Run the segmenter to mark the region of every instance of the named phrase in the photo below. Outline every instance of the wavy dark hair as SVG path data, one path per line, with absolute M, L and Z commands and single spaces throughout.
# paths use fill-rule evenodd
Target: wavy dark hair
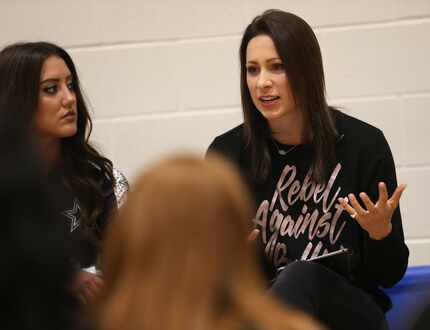
M 304 141 L 310 144 L 313 150 L 312 169 L 313 179 L 318 182 L 327 182 L 331 166 L 335 163 L 335 144 L 337 135 L 332 112 L 332 108 L 327 105 L 325 94 L 325 83 L 321 51 L 316 37 L 311 27 L 301 18 L 293 14 L 279 10 L 271 9 L 254 18 L 244 31 L 240 47 L 241 83 L 241 95 L 244 120 L 244 133 L 247 146 L 251 151 L 250 175 L 258 182 L 262 182 L 269 176 L 271 169 L 271 159 L 267 141 L 272 137 L 268 123 L 255 106 L 251 98 L 246 79 L 246 52 L 249 41 L 253 38 L 260 35 L 268 35 L 273 41 L 276 49 L 284 65 L 295 101 L 304 115 Z
M 24 134 L 31 134 L 34 117 L 38 105 L 40 80 L 42 68 L 46 59 L 51 56 L 56 56 L 63 59 L 71 73 L 73 79 L 78 111 L 77 132 L 74 136 L 61 139 L 61 164 L 64 182 L 79 198 L 83 214 L 83 232 L 87 237 L 97 240 L 98 236 L 94 234 L 97 227 L 96 221 L 102 210 L 104 201 L 103 184 L 107 178 L 114 182 L 111 161 L 103 156 L 88 142 L 92 129 L 92 123 L 87 105 L 81 90 L 76 68 L 70 55 L 62 48 L 54 44 L 46 42 L 29 42 L 9 45 L 0 52 L 0 109 L 2 116 L 7 113 L 12 114 L 18 123 L 19 130 Z

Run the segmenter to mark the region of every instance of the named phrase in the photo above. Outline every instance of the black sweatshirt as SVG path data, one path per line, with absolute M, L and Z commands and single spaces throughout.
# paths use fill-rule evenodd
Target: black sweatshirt
M 350 279 L 352 283 L 370 293 L 385 311 L 391 306 L 389 300 L 377 287 L 391 287 L 401 279 L 407 267 L 409 252 L 405 244 L 399 207 L 394 213 L 392 219 L 392 232 L 383 240 L 372 240 L 366 231 L 341 208 L 337 200 L 338 197 L 345 197 L 352 192 L 358 197 L 359 192 L 366 192 L 374 203 L 378 198 L 378 182 L 385 182 L 390 196 L 397 186 L 394 161 L 388 144 L 382 132 L 377 128 L 338 111 L 333 111 L 339 136 L 336 146 L 336 164 L 331 171 L 331 177 L 326 185 L 316 184 L 311 178 L 309 170 L 311 165 L 312 151 L 310 145 L 299 145 L 295 147 L 279 144 L 272 140 L 267 140 L 272 160 L 271 174 L 264 184 L 256 184 L 249 175 L 250 153 L 244 142 L 242 124 L 215 138 L 207 152 L 215 151 L 222 154 L 234 162 L 239 168 L 249 186 L 257 205 L 255 224 L 261 231 L 260 242 L 268 259 L 270 269 L 265 269 L 266 273 L 271 272 L 290 261 L 297 260 L 304 260 L 343 248 L 347 248 L 353 251 Z M 287 155 L 279 155 L 278 148 L 287 151 Z
M 99 243 L 95 240 L 102 238 L 104 230 L 113 211 L 118 206 L 114 192 L 114 183 L 107 176 L 104 180 L 101 188 L 104 195 L 104 203 L 101 215 L 97 218 L 93 233 L 95 238 L 91 238 L 83 234 L 82 219 L 83 215 L 82 210 L 78 196 L 69 188 L 63 182 L 61 170 L 57 169 L 55 172 L 51 173 L 48 179 L 48 184 L 55 212 L 59 215 L 59 220 L 64 224 L 64 228 L 71 241 L 65 242 L 71 246 L 74 262 L 78 264 L 82 269 L 96 264 L 99 247 Z

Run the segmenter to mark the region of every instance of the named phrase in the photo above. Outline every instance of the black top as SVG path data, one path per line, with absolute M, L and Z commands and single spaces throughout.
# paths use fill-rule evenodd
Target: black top
M 49 176 L 48 181 L 49 188 L 52 193 L 52 197 L 55 211 L 59 216 L 59 220 L 64 224 L 64 228 L 67 234 L 70 239 L 69 243 L 73 252 L 73 262 L 77 264 L 80 268 L 86 268 L 96 264 L 99 247 L 98 240 L 101 238 L 110 216 L 115 208 L 117 208 L 117 203 L 114 191 L 114 183 L 106 176 L 102 184 L 102 188 L 104 196 L 104 204 L 102 212 L 96 221 L 96 225 L 93 229 L 93 234 L 96 239 L 92 239 L 83 234 L 82 224 L 83 218 L 79 197 L 68 187 L 63 182 L 61 171 L 57 170 Z
M 390 287 L 401 279 L 407 267 L 409 252 L 405 244 L 399 207 L 394 213 L 392 219 L 392 232 L 383 240 L 372 240 L 366 232 L 341 207 L 337 201 L 338 197 L 346 197 L 348 193 L 354 193 L 357 197 L 360 192 L 366 192 L 374 203 L 378 197 L 378 182 L 385 181 L 390 197 L 397 185 L 394 161 L 388 144 L 382 132 L 378 129 L 366 123 L 338 111 L 333 111 L 339 136 L 336 146 L 336 165 L 332 168 L 330 178 L 327 184 L 316 184 L 312 179 L 309 171 L 312 157 L 312 148 L 308 145 L 299 145 L 293 149 L 289 145 L 276 144 L 274 140 L 267 140 L 272 160 L 271 176 L 263 184 L 256 184 L 249 174 L 250 152 L 244 142 L 242 124 L 215 138 L 207 151 L 217 151 L 233 161 L 239 167 L 255 198 L 257 208 L 255 220 L 256 227 L 261 230 L 261 244 L 268 259 L 270 270 L 273 274 L 275 269 L 292 260 L 304 260 L 346 247 L 353 252 L 353 257 L 348 259 L 351 263 L 351 271 L 348 277 L 357 286 L 372 294 L 384 310 L 390 307 L 389 299 L 377 287 Z M 287 150 L 287 155 L 280 155 L 279 150 Z

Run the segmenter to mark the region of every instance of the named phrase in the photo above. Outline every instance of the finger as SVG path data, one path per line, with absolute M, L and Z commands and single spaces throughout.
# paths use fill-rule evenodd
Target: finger
M 363 203 L 368 211 L 373 211 L 375 208 L 375 206 L 366 193 L 362 192 L 359 195 Z
M 92 300 L 97 296 L 100 291 L 100 288 L 102 287 L 97 286 L 94 282 L 93 284 L 89 286 L 89 288 L 90 296 Z
M 343 208 L 345 209 L 347 206 L 349 201 L 347 197 L 343 198 L 339 197 L 338 200 L 338 201 Z
M 92 294 L 97 291 L 98 291 L 98 286 L 95 280 L 93 279 L 89 281 L 86 284 L 86 286 L 88 289 Z
M 339 198 L 338 200 L 341 204 L 341 205 L 345 211 L 347 211 L 352 218 L 355 218 L 357 214 L 356 210 L 350 205 L 348 203 L 348 198 Z
M 354 194 L 350 194 L 348 195 L 351 205 L 359 215 L 363 215 L 367 213 L 368 213 L 368 211 L 362 208 L 362 207 L 359 203 Z
M 93 275 L 86 281 L 88 282 L 92 282 L 90 283 L 98 285 L 102 283 L 104 281 L 97 275 Z
M 83 293 L 79 292 L 78 294 L 77 292 L 77 296 L 76 294 L 78 300 L 80 303 L 85 305 L 87 302 L 85 295 Z
M 93 280 L 93 284 L 98 290 L 102 288 L 104 283 L 102 279 L 100 277 L 96 276 Z
M 97 284 L 95 283 L 93 283 L 92 287 L 91 285 L 91 289 L 94 295 L 96 296 L 102 291 L 103 287 L 103 285 L 101 283 L 97 282 Z
M 406 188 L 406 185 L 404 184 L 400 184 L 396 189 L 389 200 L 388 201 L 389 204 L 394 208 L 396 208 L 397 207 L 402 194 Z
M 248 241 L 253 242 L 256 240 L 260 232 L 260 230 L 258 229 L 253 229 L 251 233 L 250 233 L 248 237 Z
M 81 290 L 82 295 L 85 297 L 86 303 L 87 303 L 92 300 L 95 294 L 94 290 L 91 286 L 91 284 L 87 284 L 83 286 Z
M 382 203 L 384 204 L 387 202 L 388 198 L 388 193 L 386 185 L 384 182 L 379 182 L 378 186 L 379 194 L 378 203 Z

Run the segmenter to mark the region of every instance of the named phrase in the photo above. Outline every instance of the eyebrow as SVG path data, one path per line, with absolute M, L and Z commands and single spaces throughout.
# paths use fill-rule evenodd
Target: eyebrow
M 42 84 L 49 82 L 58 82 L 62 79 L 58 78 L 48 78 L 44 80 L 39 83 Z M 69 75 L 65 77 L 65 80 L 73 79 L 72 75 Z
M 271 58 L 266 60 L 265 62 L 281 61 L 283 61 L 280 58 L 276 57 L 275 58 Z M 245 63 L 250 64 L 258 64 L 258 62 L 253 60 L 249 60 L 251 61 L 248 61 Z

